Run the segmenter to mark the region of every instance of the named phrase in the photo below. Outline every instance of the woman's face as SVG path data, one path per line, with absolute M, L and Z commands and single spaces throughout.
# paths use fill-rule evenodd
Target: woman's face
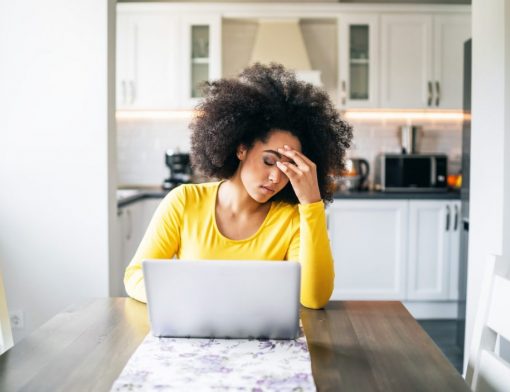
M 241 181 L 249 195 L 256 201 L 260 203 L 265 203 L 273 196 L 282 190 L 288 182 L 288 178 L 276 165 L 276 161 L 288 162 L 292 162 L 290 159 L 278 153 L 278 148 L 283 148 L 284 145 L 288 145 L 292 149 L 301 151 L 301 144 L 298 138 L 287 131 L 281 130 L 275 130 L 270 133 L 267 142 L 257 141 L 253 144 L 252 148 L 248 149 L 243 145 L 238 148 L 237 155 L 240 160 L 239 168 Z

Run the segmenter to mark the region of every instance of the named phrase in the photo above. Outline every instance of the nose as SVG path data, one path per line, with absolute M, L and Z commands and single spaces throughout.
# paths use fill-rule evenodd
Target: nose
M 277 184 L 279 183 L 281 177 L 280 177 L 282 174 L 278 168 L 275 168 L 270 171 L 269 179 L 272 183 Z

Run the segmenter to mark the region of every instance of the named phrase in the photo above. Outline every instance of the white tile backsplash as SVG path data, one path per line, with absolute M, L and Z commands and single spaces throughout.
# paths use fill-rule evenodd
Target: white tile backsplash
M 159 119 L 155 120 L 145 119 L 124 119 L 117 122 L 118 178 L 119 185 L 136 185 L 149 186 L 160 185 L 169 174 L 164 161 L 164 154 L 167 149 L 178 149 L 183 152 L 190 152 L 190 132 L 188 128 L 189 120 L 177 119 Z M 404 122 L 395 121 L 351 120 L 354 131 L 353 145 L 347 155 L 351 157 L 361 157 L 367 159 L 371 164 L 371 175 L 369 179 L 373 179 L 373 165 L 376 155 L 382 152 L 400 152 L 399 126 Z M 418 125 L 423 126 L 423 135 L 418 146 L 421 153 L 446 153 L 449 157 L 449 173 L 457 173 L 460 169 L 462 130 L 462 123 L 458 121 L 433 121 L 421 121 Z
M 177 149 L 183 152 L 189 152 L 190 146 L 190 132 L 188 128 L 189 120 L 159 119 L 155 120 L 145 119 L 125 119 L 117 121 L 117 155 L 118 181 L 119 185 L 136 185 L 149 186 L 160 185 L 169 174 L 168 169 L 165 164 L 165 150 L 170 149 Z

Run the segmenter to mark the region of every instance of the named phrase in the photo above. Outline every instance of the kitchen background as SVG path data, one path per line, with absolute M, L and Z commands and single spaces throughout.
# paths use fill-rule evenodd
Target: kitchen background
M 165 151 L 190 152 L 190 133 L 188 126 L 193 114 L 192 109 L 200 101 L 199 82 L 234 76 L 251 63 L 275 61 L 295 70 L 300 78 L 323 86 L 342 115 L 353 126 L 354 140 L 347 157 L 366 159 L 370 166 L 368 189 L 375 189 L 376 158 L 381 154 L 402 154 L 401 127 L 418 126 L 417 152 L 422 158 L 429 154 L 446 154 L 448 161 L 448 174 L 463 174 L 461 165 L 464 122 L 464 43 L 471 37 L 469 5 L 326 4 L 223 4 L 219 9 L 210 4 L 125 3 L 117 5 L 117 177 L 119 201 L 118 217 L 119 253 L 112 264 L 111 295 L 123 295 L 122 274 L 134 253 L 157 205 L 166 192 L 161 186 L 170 173 L 165 161 Z M 365 299 L 400 300 L 436 340 L 457 369 L 461 369 L 465 291 L 465 242 L 461 242 L 461 205 L 458 181 L 455 187 L 435 186 L 431 179 L 443 174 L 422 175 L 424 186 L 408 185 L 398 193 L 382 192 L 337 192 L 334 202 L 328 208 L 328 225 L 336 271 L 334 299 Z M 344 174 L 348 184 L 355 183 L 360 172 Z M 361 246 L 368 241 L 371 248 Z
M 319 71 L 323 87 L 330 95 L 334 103 L 346 109 L 368 106 L 374 108 L 384 107 L 386 102 L 378 102 L 372 95 L 377 95 L 376 84 L 380 85 L 384 76 L 395 77 L 391 72 L 374 77 L 374 71 L 378 71 L 377 60 L 384 45 L 381 39 L 372 37 L 379 24 L 375 6 L 358 5 L 355 13 L 339 19 L 329 18 L 294 18 L 298 31 L 283 31 L 287 36 L 280 40 L 290 42 L 301 41 L 304 48 L 302 64 L 308 62 L 311 69 Z M 165 150 L 171 149 L 189 153 L 189 130 L 190 112 L 181 113 L 174 111 L 173 116 L 147 113 L 141 116 L 129 116 L 130 110 L 143 108 L 152 109 L 162 104 L 157 100 L 153 106 L 142 99 L 142 103 L 120 104 L 121 108 L 128 111 L 128 116 L 118 114 L 117 131 L 118 182 L 122 187 L 137 186 L 157 186 L 168 173 L 164 160 Z M 372 166 L 368 184 L 373 184 L 375 156 L 380 153 L 401 153 L 399 126 L 412 124 L 423 126 L 418 148 L 420 153 L 443 153 L 449 156 L 449 173 L 460 173 L 462 116 L 454 119 L 428 119 L 408 120 L 404 117 L 394 120 L 386 120 L 375 117 L 371 119 L 352 119 L 345 115 L 354 128 L 354 143 L 348 157 L 366 158 Z M 210 26 L 210 31 L 196 31 L 196 42 L 203 44 L 204 40 L 211 41 L 209 76 L 234 77 L 254 59 L 267 58 L 289 64 L 288 53 L 282 53 L 278 59 L 261 52 L 257 32 L 272 15 L 270 8 L 261 5 L 250 10 L 241 9 L 238 14 L 246 13 L 245 18 L 235 17 L 223 18 L 217 23 L 221 33 L 214 33 L 214 18 L 203 18 L 204 26 Z M 431 34 L 429 21 L 418 20 L 415 26 L 401 28 L 399 20 L 393 25 L 402 32 L 410 32 L 411 38 L 404 45 L 413 48 L 415 52 L 406 52 L 404 48 L 400 53 L 416 58 L 426 64 L 414 73 L 421 79 L 423 73 L 432 73 L 428 68 L 432 53 L 442 51 L 442 76 L 454 99 L 449 101 L 447 109 L 462 110 L 462 41 L 469 36 L 469 17 L 464 6 L 460 6 L 457 13 L 453 9 L 430 8 L 434 13 L 446 11 L 445 17 L 453 19 L 434 21 L 437 37 L 427 43 L 434 48 L 424 55 L 422 44 L 416 40 L 431 39 L 424 34 Z M 118 31 L 120 45 L 118 67 L 122 76 L 126 57 L 126 49 L 129 45 L 124 36 L 131 34 L 124 18 L 142 4 L 124 4 L 120 15 Z M 353 90 L 357 89 L 368 95 L 367 99 L 355 100 L 341 105 L 341 80 L 348 79 Z M 144 26 L 143 21 L 135 21 L 137 25 L 136 50 L 150 56 L 153 49 L 147 48 L 150 32 L 143 32 Z M 350 74 L 346 70 L 345 57 L 356 57 L 355 50 L 364 53 L 360 56 L 368 63 L 366 74 L 354 68 Z M 393 8 L 381 9 L 387 12 L 406 12 L 414 18 L 436 16 L 430 12 L 422 17 L 423 7 Z M 161 83 L 160 89 L 170 88 L 167 80 L 153 80 L 153 84 Z M 400 45 L 399 39 L 392 41 L 391 31 L 385 38 L 391 42 L 385 45 Z M 136 72 L 142 83 L 145 76 L 139 76 L 147 66 L 140 64 Z M 221 73 L 212 69 L 212 61 L 221 62 Z M 402 61 L 404 70 L 409 60 L 396 57 L 395 61 Z M 192 101 L 185 105 L 188 110 L 197 102 Z M 215 36 L 222 41 L 213 48 Z M 171 43 L 171 48 L 176 51 L 179 43 Z M 348 30 L 352 32 L 351 42 L 347 40 Z M 399 109 L 398 103 L 392 102 L 392 109 Z M 448 77 L 456 77 L 455 83 L 449 82 Z M 396 54 L 392 52 L 381 57 L 387 58 Z M 136 60 L 131 60 L 133 69 L 137 67 Z M 446 50 L 454 52 L 450 56 L 443 54 Z M 199 22 L 189 22 L 199 29 Z M 413 107 L 412 98 L 411 103 L 402 107 Z M 262 14 L 260 18 L 254 17 L 257 13 Z M 139 10 L 148 13 L 149 8 Z M 343 48 L 351 46 L 351 52 Z M 295 13 L 299 14 L 300 10 L 297 6 Z M 172 70 L 180 68 L 174 64 Z M 392 21 L 387 20 L 390 29 Z M 412 36 L 417 33 L 424 36 Z M 456 48 L 451 44 L 455 40 Z M 156 72 L 163 73 L 156 67 Z M 355 31 L 356 26 L 362 28 Z M 418 90 L 414 95 L 421 94 Z
M 219 4 L 159 2 L 156 18 L 149 18 L 144 10 L 137 33 L 131 28 L 136 15 L 123 15 L 123 6 L 136 4 L 100 0 L 29 2 L 29 6 L 19 2 L 0 2 L 0 27 L 9 34 L 0 34 L 1 70 L 0 107 L 2 111 L 1 144 L 9 147 L 0 154 L 0 182 L 5 192 L 0 192 L 0 268 L 3 275 L 9 310 L 18 322 L 13 324 L 15 342 L 20 340 L 67 306 L 87 298 L 121 294 L 122 273 L 147 224 L 145 219 L 135 224 L 138 211 L 150 217 L 162 194 L 119 200 L 117 188 L 140 183 L 160 185 L 167 174 L 163 153 L 180 134 L 185 138 L 187 120 L 168 119 L 161 113 L 138 113 L 144 110 L 165 111 L 165 107 L 189 111 L 191 55 L 183 50 L 190 44 L 189 22 L 204 24 L 204 14 L 213 34 L 239 28 L 233 24 L 270 16 L 265 7 L 289 17 L 304 18 L 305 43 L 314 63 L 315 51 L 323 53 L 322 81 L 329 92 L 339 93 L 345 70 L 345 34 L 338 34 L 336 51 L 320 50 L 323 41 L 316 38 L 310 46 L 308 31 L 331 31 L 331 19 L 337 19 L 337 32 L 351 15 L 359 18 L 353 24 L 368 24 L 374 33 L 376 57 L 352 59 L 351 65 L 370 63 L 373 99 L 364 106 L 346 102 L 347 116 L 355 109 L 409 109 L 424 112 L 441 112 L 444 108 L 427 106 L 427 81 L 440 80 L 443 94 L 454 93 L 456 104 L 445 109 L 454 111 L 457 121 L 419 120 L 430 138 L 455 161 L 459 145 L 447 140 L 460 139 L 463 89 L 463 43 L 473 34 L 473 110 L 469 228 L 470 237 L 466 335 L 465 346 L 469 350 L 486 256 L 492 254 L 509 255 L 509 190 L 510 140 L 507 136 L 509 105 L 509 34 L 508 5 L 503 0 L 441 1 L 330 1 L 252 4 L 232 2 Z M 446 219 L 461 203 L 458 192 L 447 193 L 449 200 L 355 200 L 336 198 L 331 207 L 335 251 L 342 256 L 337 259 L 339 297 L 352 298 L 378 284 L 379 291 L 367 295 L 429 305 L 426 316 L 446 305 L 462 301 L 455 299 L 455 283 L 446 279 L 457 271 L 455 250 L 460 228 L 445 232 Z M 398 127 L 406 120 L 355 120 L 356 148 L 377 151 L 381 142 L 396 147 Z M 241 43 L 239 64 L 222 62 L 224 36 L 211 47 L 213 77 L 220 77 L 231 66 L 235 73 L 246 64 L 246 48 Z M 122 168 L 131 165 L 133 174 L 143 166 L 138 160 L 151 162 L 131 179 Z M 115 46 L 119 49 L 125 44 L 127 59 L 116 59 Z M 148 105 L 148 87 L 159 106 Z M 254 38 L 247 22 L 245 42 Z M 328 18 L 322 29 L 313 20 Z M 132 152 L 138 139 L 141 153 Z M 355 153 L 370 159 L 370 152 Z M 327 49 L 335 39 L 325 39 Z M 127 249 L 122 257 L 114 252 Z M 133 140 L 124 141 L 132 131 Z M 344 251 L 352 244 L 350 256 Z M 116 40 L 128 36 L 128 42 Z M 136 100 L 131 96 L 136 86 Z
M 120 119 L 117 123 L 117 138 L 118 178 L 119 185 L 123 187 L 155 187 L 160 186 L 164 178 L 168 177 L 168 169 L 165 164 L 164 157 L 166 149 L 180 150 L 182 152 L 189 152 L 189 131 L 188 127 L 189 119 Z M 369 182 L 373 183 L 374 163 L 376 155 L 380 153 L 401 153 L 401 146 L 399 128 L 403 124 L 403 120 L 348 120 L 353 127 L 354 131 L 353 145 L 348 154 L 349 157 L 359 157 L 367 159 L 371 164 L 371 170 Z M 453 174 L 460 172 L 462 129 L 462 122 L 458 120 L 424 120 L 412 124 L 423 126 L 419 153 L 443 153 L 449 156 L 449 172 Z

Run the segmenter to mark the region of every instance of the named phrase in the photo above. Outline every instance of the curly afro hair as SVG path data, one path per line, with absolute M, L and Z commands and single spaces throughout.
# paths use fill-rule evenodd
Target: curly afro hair
M 331 202 L 333 194 L 331 174 L 337 173 L 344 169 L 345 152 L 350 146 L 352 135 L 352 127 L 342 119 L 325 92 L 309 83 L 298 81 L 294 73 L 275 63 L 264 65 L 258 63 L 243 70 L 237 79 L 222 79 L 206 83 L 204 87 L 205 98 L 197 107 L 197 114 L 190 125 L 191 133 L 191 160 L 194 170 L 208 177 L 223 179 L 231 178 L 237 170 L 239 163 L 236 153 L 238 146 L 243 145 L 250 149 L 256 141 L 266 142 L 270 132 L 277 129 L 288 131 L 298 138 L 301 144 L 303 154 L 316 164 L 319 189 L 323 200 Z M 289 182 L 280 192 L 273 196 L 272 200 L 281 200 L 295 205 L 299 202 Z

